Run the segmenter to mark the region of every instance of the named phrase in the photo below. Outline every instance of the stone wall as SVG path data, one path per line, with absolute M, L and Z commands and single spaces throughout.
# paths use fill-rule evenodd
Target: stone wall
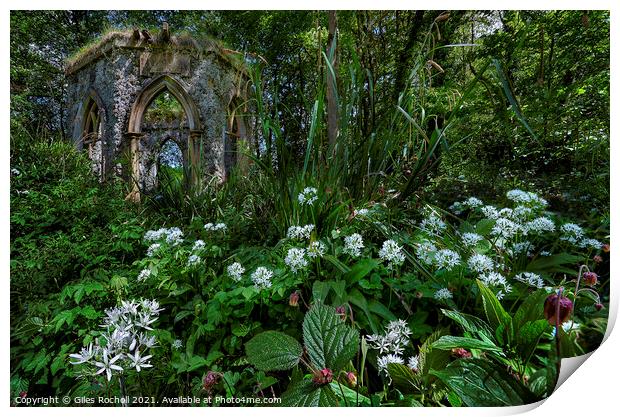
M 234 64 L 215 48 L 201 48 L 197 43 L 176 41 L 174 37 L 166 43 L 155 43 L 134 31 L 133 36 L 123 34 L 105 41 L 93 49 L 93 53 L 70 65 L 67 71 L 68 126 L 73 126 L 72 138 L 78 148 L 82 147 L 85 112 L 88 101 L 93 100 L 98 104 L 101 123 L 100 152 L 91 152 L 93 157 L 102 159 L 93 163 L 102 167 L 100 174 L 102 180 L 116 174 L 128 177 L 133 176 L 142 189 L 134 190 L 139 193 L 152 188 L 152 180 L 147 178 L 152 169 L 147 163 L 152 157 L 157 141 L 148 137 L 154 132 L 142 129 L 142 115 L 152 100 L 166 89 L 184 106 L 189 123 L 189 131 L 180 136 L 188 163 L 198 165 L 194 168 L 202 177 L 216 175 L 223 179 L 235 159 L 224 156 L 227 139 L 229 108 L 237 101 L 243 99 L 239 85 L 247 80 L 238 64 Z M 132 172 L 121 172 L 120 157 L 127 150 L 132 156 Z

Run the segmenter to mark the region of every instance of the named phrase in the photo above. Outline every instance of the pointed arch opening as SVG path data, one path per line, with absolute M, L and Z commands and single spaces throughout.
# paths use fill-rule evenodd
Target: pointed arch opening
M 104 171 L 104 155 L 103 142 L 104 112 L 97 95 L 94 91 L 90 91 L 89 96 L 85 99 L 81 116 L 81 123 L 78 144 L 78 148 L 84 151 L 92 162 L 92 166 L 94 173 L 101 179 Z

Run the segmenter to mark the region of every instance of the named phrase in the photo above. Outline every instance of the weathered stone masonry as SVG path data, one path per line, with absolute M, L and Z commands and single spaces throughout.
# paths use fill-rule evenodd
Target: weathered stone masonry
M 213 41 L 199 42 L 187 36 L 171 36 L 166 24 L 156 37 L 145 31 L 112 32 L 67 65 L 66 72 L 68 80 L 68 126 L 72 127 L 72 139 L 78 148 L 87 150 L 92 161 L 94 172 L 103 180 L 113 175 L 121 175 L 132 181 L 134 187 L 128 198 L 138 202 L 141 193 L 152 189 L 154 182 L 153 157 L 167 136 L 151 134 L 143 125 L 143 115 L 153 99 L 166 90 L 178 100 L 186 113 L 186 126 L 180 127 L 175 141 L 181 141 L 184 162 L 193 183 L 201 183 L 206 176 L 216 175 L 223 179 L 236 160 L 235 149 L 238 141 L 246 141 L 247 123 L 238 110 L 239 106 L 246 101 L 247 76 L 236 53 L 226 50 Z M 131 162 L 125 165 L 121 164 L 123 158 Z

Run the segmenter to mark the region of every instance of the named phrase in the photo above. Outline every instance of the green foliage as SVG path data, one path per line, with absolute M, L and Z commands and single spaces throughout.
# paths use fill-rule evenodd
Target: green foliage
M 319 369 L 327 368 L 337 371 L 341 370 L 353 357 L 357 353 L 359 344 L 359 335 L 358 331 L 347 326 L 343 323 L 336 311 L 333 307 L 317 304 L 305 315 L 303 326 L 303 332 L 304 342 L 312 365 Z
M 283 333 L 274 331 L 268 331 L 259 334 L 246 343 L 245 347 L 249 362 L 261 370 L 266 371 L 290 369 L 297 365 L 302 354 L 302 346 L 293 338 Z
M 536 401 L 536 397 L 525 387 L 499 365 L 491 363 L 482 359 L 463 359 L 452 363 L 442 371 L 432 371 L 439 379 L 454 391 L 467 406 L 481 407 L 490 406 L 510 406 L 527 404 Z

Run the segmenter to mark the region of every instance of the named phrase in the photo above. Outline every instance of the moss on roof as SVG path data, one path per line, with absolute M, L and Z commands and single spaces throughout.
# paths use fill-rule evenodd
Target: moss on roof
M 114 48 L 139 48 L 146 49 L 169 48 L 180 50 L 193 50 L 203 53 L 214 53 L 237 69 L 244 71 L 245 63 L 242 53 L 226 48 L 221 41 L 206 37 L 196 38 L 185 32 L 170 36 L 170 39 L 164 40 L 161 31 L 150 32 L 136 29 L 126 30 L 111 29 L 104 33 L 100 37 L 81 48 L 74 54 L 66 60 L 66 73 L 70 75 L 89 63 L 97 59 L 107 51 Z

